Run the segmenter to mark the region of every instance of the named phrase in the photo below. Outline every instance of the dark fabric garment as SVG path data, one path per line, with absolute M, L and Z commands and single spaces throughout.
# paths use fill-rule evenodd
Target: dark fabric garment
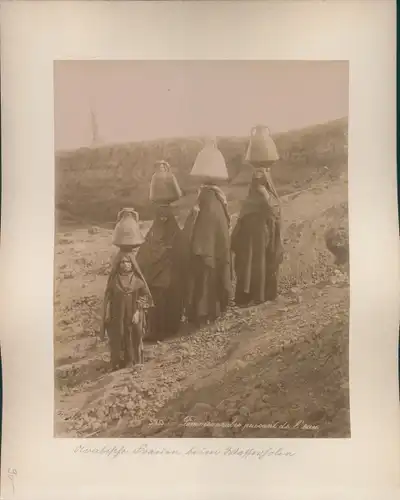
M 149 286 L 155 306 L 149 313 L 149 338 L 156 338 L 160 339 L 174 334 L 179 330 L 183 309 L 183 296 L 184 278 L 181 259 L 182 253 L 182 242 L 181 231 L 171 210 L 166 207 L 162 207 L 157 212 L 156 217 L 151 228 L 146 236 L 145 242 L 137 253 L 137 261 Z
M 263 176 L 262 184 L 273 194 L 277 201 L 278 199 L 279 201 L 279 196 L 274 185 L 270 171 L 270 167 L 272 166 L 274 162 L 270 162 L 266 161 L 268 162 L 252 162 L 253 167 L 259 171 L 263 170 L 262 171 L 262 178 Z
M 234 266 L 237 280 L 236 284 L 235 301 L 237 305 L 246 305 L 253 301 L 259 303 L 276 299 L 278 292 L 278 278 L 279 266 L 282 261 L 283 253 L 281 238 L 281 230 L 279 201 L 276 196 L 276 191 L 268 188 L 264 179 L 253 179 L 248 196 L 243 205 L 236 225 L 232 233 L 231 246 L 234 257 Z
M 209 267 L 216 268 L 218 263 L 220 264 L 223 262 L 230 263 L 230 245 L 229 232 L 230 220 L 223 192 L 219 188 L 212 186 L 204 186 L 201 190 L 198 199 L 198 214 L 193 229 L 191 244 L 191 251 L 193 255 L 201 257 Z
M 198 204 L 189 215 L 183 230 L 183 237 L 188 250 L 186 258 L 182 260 L 187 278 L 185 293 L 186 301 L 186 314 L 190 322 L 199 323 L 209 320 L 215 320 L 220 314 L 226 310 L 231 292 L 231 277 L 230 241 L 229 230 L 230 220 L 223 192 L 215 186 L 203 186 L 198 197 Z
M 144 284 L 142 295 L 140 296 L 145 297 L 149 304 L 152 305 L 152 300 L 151 293 L 145 278 L 138 264 L 134 254 L 132 250 L 123 250 L 121 249 L 115 256 L 112 261 L 110 274 L 107 283 L 107 288 L 109 283 L 113 280 L 118 272 L 119 266 L 121 262 L 124 257 L 128 257 L 132 264 L 136 276 L 140 278 Z
M 140 323 L 134 321 L 135 315 L 143 314 L 140 308 L 139 302 L 144 296 L 151 302 L 151 297 L 145 280 L 132 253 L 119 252 L 114 260 L 106 288 L 105 299 L 104 321 L 108 335 L 111 359 L 111 365 L 113 370 L 143 362 L 143 354 L 142 341 L 143 333 Z M 123 256 L 128 256 L 133 265 L 133 271 L 127 274 L 120 273 L 119 265 Z
M 183 309 L 182 305 L 183 299 L 181 295 L 179 303 L 177 299 L 177 295 L 170 291 L 163 288 L 155 287 L 151 287 L 155 307 L 149 310 L 148 319 L 148 335 L 145 337 L 150 340 L 161 340 L 176 334 L 179 330 L 181 323 Z

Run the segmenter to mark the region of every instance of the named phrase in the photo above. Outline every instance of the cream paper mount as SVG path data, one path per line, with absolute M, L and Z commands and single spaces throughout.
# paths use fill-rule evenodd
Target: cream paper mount
M 289 2 L 3 2 L 1 19 L 3 184 L 0 324 L 4 383 L 1 496 L 5 499 L 154 499 L 265 499 L 398 498 L 400 461 L 397 365 L 399 274 L 399 250 L 396 196 L 395 99 L 395 2 L 390 0 Z M 124 371 L 110 374 L 108 344 L 95 341 L 99 296 L 107 276 L 112 230 L 95 210 L 108 210 L 112 222 L 121 208 L 132 205 L 133 165 L 142 165 L 147 155 L 132 157 L 139 151 L 131 143 L 150 143 L 175 168 L 160 139 L 189 137 L 194 160 L 202 144 L 195 137 L 214 135 L 230 169 L 228 205 L 233 223 L 243 201 L 233 195 L 244 190 L 233 183 L 250 129 L 259 122 L 270 127 L 282 159 L 270 172 L 282 199 L 282 218 L 304 217 L 295 248 L 320 228 L 320 213 L 330 221 L 338 209 L 348 219 L 350 284 L 345 264 L 327 277 L 329 289 L 291 282 L 296 254 L 291 254 L 288 227 L 284 230 L 283 291 L 276 304 L 229 311 L 230 316 L 199 336 L 196 332 L 154 345 L 144 344 L 145 366 L 140 374 Z M 225 400 L 237 397 L 232 409 L 240 412 L 220 420 L 245 425 L 258 413 L 258 429 L 247 427 L 246 435 L 231 426 L 217 439 L 214 429 L 187 427 L 185 437 L 179 419 L 206 420 L 192 409 L 201 402 L 204 415 Z M 341 110 L 339 88 L 348 89 L 348 126 L 340 122 L 315 149 L 312 125 L 321 124 L 326 109 Z M 291 186 L 300 165 L 320 174 L 318 186 Z M 327 272 L 335 267 L 320 239 L 313 247 Z M 152 418 L 132 438 L 132 430 L 139 407 Z M 138 68 L 126 99 L 115 91 L 129 77 L 130 67 Z M 286 76 L 270 98 L 267 92 L 279 65 Z M 168 402 L 162 416 L 149 404 L 162 391 Z M 334 163 L 320 163 L 331 153 L 349 166 L 339 173 Z M 195 338 L 215 347 L 208 366 L 203 345 L 194 347 Z M 113 150 L 129 143 L 129 157 L 113 157 Z M 263 389 L 244 368 L 255 363 Z M 109 426 L 105 408 L 123 408 Z M 228 348 L 233 355 L 218 367 L 214 360 Z M 342 328 L 329 329 L 330 313 L 337 316 Z M 342 304 L 350 304 L 348 331 Z M 335 78 L 327 78 L 327 66 L 338 68 Z M 277 345 L 279 334 L 286 331 L 287 345 Z M 331 207 L 325 207 L 325 189 L 331 190 Z M 348 210 L 341 186 L 348 181 Z M 99 414 L 85 413 L 88 399 Z M 270 356 L 264 366 L 257 365 L 258 356 Z M 78 67 L 74 80 L 67 77 L 72 66 Z M 210 380 L 222 380 L 220 394 Z M 290 343 L 295 345 L 292 358 L 286 356 Z M 312 378 L 306 367 L 319 367 Z M 135 88 L 148 89 L 138 99 Z M 209 392 L 203 388 L 208 369 Z M 343 386 L 329 393 L 339 379 Z M 110 184 L 107 169 L 115 170 Z M 140 395 L 130 407 L 132 393 Z M 175 425 L 163 430 L 164 420 Z M 340 426 L 333 426 L 341 410 Z M 278 330 L 292 320 L 291 328 Z

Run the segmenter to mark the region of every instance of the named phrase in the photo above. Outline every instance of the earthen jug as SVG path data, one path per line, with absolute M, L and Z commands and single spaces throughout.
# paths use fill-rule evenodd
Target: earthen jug
M 139 227 L 139 217 L 137 212 L 131 208 L 123 208 L 118 214 L 117 219 L 117 223 L 114 230 L 113 241 L 113 245 L 120 247 L 138 247 L 145 241 Z
M 262 125 L 258 125 L 252 128 L 249 145 L 244 160 L 250 163 L 269 162 L 274 162 L 280 159 L 279 157 L 276 146 L 270 134 L 268 127 Z
M 166 161 L 160 161 L 155 164 L 156 170 L 152 177 L 150 185 L 150 193 L 149 197 L 152 202 L 160 204 L 168 204 L 177 201 L 182 195 L 182 193 L 176 178 L 171 171 L 170 166 Z

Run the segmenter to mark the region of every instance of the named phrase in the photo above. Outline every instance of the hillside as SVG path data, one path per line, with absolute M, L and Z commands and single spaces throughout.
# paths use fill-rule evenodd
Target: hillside
M 80 227 L 91 224 L 107 227 L 115 221 L 116 212 L 124 206 L 134 206 L 139 212 L 142 219 L 149 219 L 153 215 L 148 200 L 148 189 L 155 160 L 166 159 L 171 165 L 185 195 L 176 208 L 183 215 L 193 202 L 196 185 L 189 175 L 195 159 L 203 144 L 201 138 L 180 138 L 155 141 L 114 145 L 94 149 L 82 148 L 76 151 L 59 153 L 55 157 L 56 179 L 56 208 L 58 229 Z M 316 182 L 332 181 L 339 178 L 347 161 L 347 117 L 324 124 L 276 135 L 275 139 L 282 159 L 274 166 L 272 174 L 279 193 L 286 194 L 305 188 Z M 228 138 L 220 137 L 217 143 L 226 160 L 230 179 L 224 188 L 230 201 L 240 202 L 245 197 L 250 170 L 242 161 L 248 142 L 248 138 Z
M 145 363 L 142 371 L 109 372 L 108 344 L 95 339 L 99 329 L 103 293 L 113 251 L 111 230 L 92 227 L 57 233 L 56 243 L 55 324 L 55 431 L 57 436 L 72 437 L 233 437 L 350 437 L 348 374 L 349 287 L 347 269 L 335 265 L 333 256 L 327 249 L 324 236 L 328 228 L 341 228 L 347 235 L 347 177 L 344 163 L 341 179 L 331 182 L 315 182 L 306 190 L 282 198 L 283 232 L 285 255 L 280 274 L 279 298 L 274 302 L 243 309 L 232 308 L 213 325 L 196 331 L 183 324 L 178 337 L 153 344 L 145 344 Z M 226 428 L 201 426 L 208 421 L 227 424 Z M 149 222 L 141 224 L 144 232 L 149 228 Z

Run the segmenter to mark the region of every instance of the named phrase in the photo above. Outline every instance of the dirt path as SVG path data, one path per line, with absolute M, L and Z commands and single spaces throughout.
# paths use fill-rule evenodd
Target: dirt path
M 346 283 L 339 286 L 315 286 L 302 290 L 300 295 L 290 294 L 273 303 L 242 310 L 232 309 L 214 326 L 161 343 L 145 346 L 145 367 L 139 372 L 121 371 L 113 374 L 107 373 L 108 359 L 105 344 L 91 346 L 93 356 L 75 364 L 72 373 L 65 366 L 58 368 L 68 379 L 69 391 L 64 390 L 59 393 L 59 415 L 58 432 L 74 431 L 81 436 L 95 435 L 99 437 L 113 436 L 192 436 L 231 435 L 232 429 L 193 428 L 182 425 L 185 416 L 204 412 L 206 417 L 218 421 L 238 418 L 243 424 L 261 419 L 265 422 L 303 420 L 308 423 L 319 417 L 325 423 L 314 434 L 332 434 L 334 425 L 326 417 L 347 407 L 348 397 L 343 389 L 347 379 L 347 367 L 348 287 Z M 244 437 L 267 434 L 265 429 L 248 428 L 240 430 Z M 282 435 L 282 430 L 268 429 L 268 435 Z M 309 305 L 318 300 L 318 310 Z M 162 419 L 163 425 L 153 425 Z M 291 412 L 287 414 L 289 401 Z M 202 411 L 199 403 L 205 403 Z M 338 430 L 343 433 L 343 425 Z
M 246 309 L 231 308 L 225 316 L 208 328 L 191 332 L 184 326 L 180 337 L 155 344 L 145 344 L 145 368 L 140 372 L 109 372 L 109 355 L 107 345 L 96 341 L 100 320 L 102 298 L 112 250 L 111 231 L 97 228 L 83 229 L 58 235 L 56 245 L 55 320 L 55 402 L 56 406 L 55 431 L 57 436 L 132 436 L 192 436 L 289 437 L 294 435 L 293 427 L 299 420 L 312 428 L 295 428 L 296 437 L 345 437 L 349 430 L 348 401 L 348 327 L 349 293 L 347 276 L 336 269 L 324 241 L 324 231 L 347 220 L 347 183 L 338 183 L 327 186 L 318 186 L 283 201 L 285 258 L 281 268 L 280 297 L 276 302 Z M 230 427 L 210 427 L 202 424 L 211 419 L 215 422 L 230 423 Z M 183 425 L 185 417 L 192 420 Z

